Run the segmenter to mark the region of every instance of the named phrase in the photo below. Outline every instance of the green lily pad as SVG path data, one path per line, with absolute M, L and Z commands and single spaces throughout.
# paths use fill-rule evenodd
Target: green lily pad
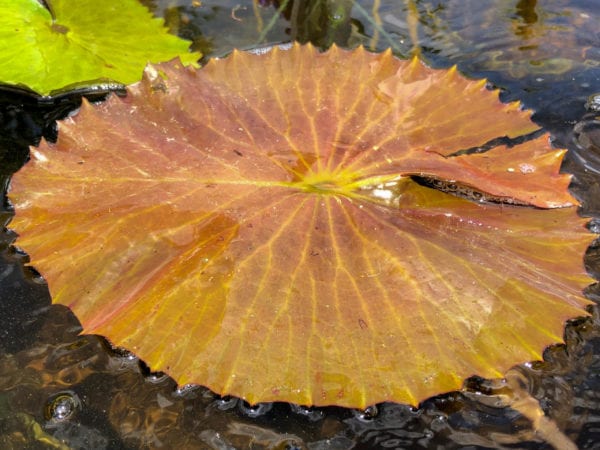
M 136 0 L 107 0 L 99 2 L 95 0 L 46 0 L 49 10 L 36 0 L 0 0 L 0 83 L 24 86 L 45 96 L 70 87 L 93 84 L 110 80 L 128 85 L 141 79 L 143 69 L 148 62 L 159 62 L 169 60 L 179 56 L 184 64 L 195 63 L 201 54 L 189 52 L 189 42 L 168 33 L 161 19 L 152 17 L 151 13 Z

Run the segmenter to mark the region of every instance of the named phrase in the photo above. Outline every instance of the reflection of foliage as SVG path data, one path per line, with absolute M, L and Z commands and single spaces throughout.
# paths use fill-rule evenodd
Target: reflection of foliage
M 520 0 L 515 7 L 516 16 L 517 16 L 521 19 L 517 21 L 514 32 L 516 36 L 521 36 L 525 38 L 531 37 L 533 33 L 531 33 L 532 25 L 535 25 L 538 21 L 539 17 L 536 11 L 536 6 L 537 0 Z
M 353 6 L 353 12 L 367 27 L 368 38 L 362 40 L 371 48 L 382 50 L 389 46 L 398 54 L 419 54 L 421 49 L 425 55 L 438 55 L 448 58 L 474 57 L 479 70 L 507 71 L 515 78 L 521 78 L 528 74 L 562 75 L 576 67 L 600 66 L 598 51 L 600 45 L 593 5 L 582 0 L 549 2 L 530 0 L 521 0 L 509 5 L 500 0 L 485 2 L 474 0 L 448 0 L 444 2 L 428 0 L 372 0 L 357 2 Z M 412 48 L 408 53 L 404 40 L 411 40 Z
M 334 43 L 345 46 L 348 42 L 352 32 L 351 11 L 355 0 L 266 0 L 259 3 L 266 4 L 272 4 L 281 10 L 284 15 L 290 22 L 290 35 L 292 40 L 304 43 L 310 42 L 319 47 L 326 48 Z M 255 4 L 260 0 L 254 0 Z
M 592 4 L 579 1 L 540 2 L 535 0 L 520 0 L 507 12 L 505 2 L 494 0 L 492 4 L 471 0 L 452 0 L 445 2 L 443 10 L 439 9 L 439 2 L 424 0 L 419 3 L 419 11 L 423 26 L 424 44 L 434 52 L 450 57 L 474 55 L 480 70 L 507 71 L 513 78 L 521 78 L 529 74 L 546 75 L 561 75 L 577 67 L 596 66 L 600 64 L 598 57 L 593 55 L 593 49 L 599 46 L 597 27 Z
M 352 20 L 351 13 L 355 0 L 252 0 L 252 6 L 236 1 L 203 1 L 200 7 L 184 7 L 168 2 L 164 12 L 167 24 L 172 32 L 187 34 L 186 29 L 195 31 L 195 46 L 207 53 L 214 50 L 218 55 L 224 52 L 213 42 L 208 42 L 202 37 L 208 28 L 218 22 L 224 25 L 227 21 L 231 26 L 230 35 L 247 35 L 249 40 L 254 40 L 255 47 L 281 42 L 282 34 L 284 39 L 302 42 L 310 42 L 321 48 L 327 48 L 334 43 L 343 46 L 351 46 L 350 42 L 356 30 L 356 21 Z M 231 42 L 231 47 L 240 47 Z M 215 41 L 214 36 L 210 41 Z
M 166 24 L 172 33 L 193 41 L 192 48 L 202 52 L 205 57 L 223 56 L 231 52 L 234 48 L 241 49 L 254 49 L 258 47 L 280 44 L 289 41 L 289 32 L 285 33 L 290 24 L 283 14 L 285 3 L 277 6 L 268 2 L 254 2 L 250 0 L 241 1 L 237 0 L 207 0 L 192 2 L 182 2 L 178 0 L 162 0 L 158 6 L 150 0 L 142 0 L 142 3 L 152 9 L 156 15 L 165 17 Z M 227 29 L 227 34 L 221 31 Z
M 417 23 L 419 19 L 417 8 L 418 1 L 412 0 L 401 1 L 394 5 L 398 17 L 407 18 L 400 34 L 390 31 L 379 11 L 385 12 L 388 17 L 390 8 L 384 0 L 361 1 L 351 0 L 254 0 L 240 3 L 236 0 L 205 0 L 198 6 L 182 6 L 176 1 L 165 2 L 157 14 L 165 16 L 167 24 L 172 32 L 194 40 L 193 47 L 207 54 L 222 55 L 234 48 L 246 48 L 277 44 L 291 40 L 304 43 L 309 42 L 323 49 L 330 47 L 334 43 L 340 46 L 352 48 L 362 43 L 371 50 L 382 50 L 389 47 L 398 55 L 407 56 L 418 53 Z M 211 27 L 225 27 L 230 30 L 227 36 L 220 34 L 211 37 Z M 142 0 L 147 6 L 152 6 L 150 0 Z M 254 42 L 253 47 L 247 42 Z
M 29 414 L 21 412 L 14 412 L 10 404 L 10 397 L 6 394 L 0 393 L 0 447 L 4 449 L 9 449 L 18 448 L 13 445 L 18 444 L 20 448 L 33 448 L 61 450 L 68 450 L 71 448 L 59 440 L 47 433 L 42 427 L 35 417 Z M 16 364 L 11 356 L 5 356 L 1 362 L 4 376 L 7 376 L 6 372 L 15 369 Z M 4 384 L 0 386 L 1 391 L 6 391 L 9 386 Z M 25 381 L 36 383 L 39 380 L 28 380 Z
M 313 2 L 300 0 L 296 0 L 293 4 L 292 15 L 292 38 L 304 42 L 308 41 L 308 37 L 316 30 L 320 31 L 320 35 L 324 41 L 316 45 L 327 46 L 334 42 L 342 44 L 347 42 L 351 32 L 351 24 L 350 20 L 351 16 L 352 0 L 330 0 L 318 2 Z
M 0 436 L 0 445 L 4 448 L 14 448 L 15 443 L 24 446 L 18 448 L 33 448 L 51 450 L 70 450 L 70 447 L 46 432 L 36 420 L 34 416 L 23 413 L 16 413 L 6 417 L 0 417 L 0 428 L 2 431 L 2 436 Z
M 304 43 L 309 42 L 322 48 L 327 48 L 333 44 L 348 47 L 353 47 L 359 44 L 366 45 L 372 50 L 390 47 L 398 54 L 406 56 L 419 54 L 417 27 L 418 17 L 417 5 L 418 1 L 412 0 L 398 1 L 395 6 L 402 10 L 402 16 L 406 15 L 406 35 L 413 47 L 408 51 L 401 50 L 408 45 L 401 45 L 397 38 L 387 31 L 380 15 L 380 10 L 388 5 L 380 0 L 373 0 L 369 6 L 367 2 L 352 0 L 254 0 L 255 8 L 259 5 L 271 5 L 277 7 L 279 12 L 290 22 L 289 33 L 292 40 Z M 364 35 L 364 26 L 361 21 L 372 27 L 372 35 L 368 37 Z M 263 30 L 263 36 L 269 28 L 269 24 Z

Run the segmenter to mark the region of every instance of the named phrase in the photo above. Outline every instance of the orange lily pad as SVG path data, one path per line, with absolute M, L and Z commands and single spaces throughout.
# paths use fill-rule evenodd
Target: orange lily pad
M 469 151 L 501 138 L 527 135 L 538 128 L 517 103 L 502 104 L 484 82 L 464 79 L 456 70 L 433 70 L 417 60 L 400 61 L 387 52 L 380 54 L 334 48 L 322 54 L 310 46 L 295 45 L 290 51 L 275 49 L 263 56 L 237 52 L 222 60 L 212 60 L 202 69 L 186 68 L 176 61 L 147 68 L 143 81 L 129 88 L 128 96 L 93 106 L 84 101 L 80 113 L 60 123 L 58 142 L 32 149 L 32 160 L 14 177 L 11 195 L 17 211 L 13 226 L 20 234 L 19 243 L 48 282 L 54 301 L 72 307 L 87 333 L 97 333 L 141 356 L 153 370 L 166 371 L 181 384 L 200 383 L 219 393 L 239 396 L 251 403 L 270 401 L 361 407 L 383 401 L 416 403 L 433 395 L 460 388 L 464 377 L 499 377 L 514 364 L 540 358 L 546 345 L 561 342 L 565 320 L 587 314 L 582 289 L 593 281 L 583 267 L 583 255 L 592 238 L 567 189 L 571 176 L 558 173 L 564 151 L 551 148 L 546 135 L 511 147 L 498 145 L 482 152 Z M 416 183 L 415 177 L 437 180 L 470 193 L 471 200 Z

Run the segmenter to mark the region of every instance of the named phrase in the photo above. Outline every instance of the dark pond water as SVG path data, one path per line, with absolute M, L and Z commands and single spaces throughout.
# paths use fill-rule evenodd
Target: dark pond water
M 528 449 L 552 448 L 532 432 L 531 423 L 517 412 L 497 403 L 498 385 L 475 377 L 466 381 L 463 390 L 427 400 L 417 408 L 386 402 L 364 412 L 339 408 L 307 408 L 284 404 L 267 404 L 251 407 L 234 398 L 220 398 L 201 387 L 178 389 L 171 378 L 152 372 L 131 354 L 113 352 L 99 336 L 79 336 L 80 327 L 76 317 L 64 307 L 51 304 L 46 284 L 31 270 L 24 267 L 27 257 L 10 246 L 16 234 L 6 228 L 0 235 L 0 449 L 368 449 L 375 448 L 474 449 L 495 448 Z M 398 56 L 405 57 L 418 47 L 427 63 L 440 68 L 456 64 L 467 77 L 486 77 L 502 90 L 502 100 L 519 100 L 536 112 L 534 119 L 553 134 L 556 145 L 570 149 L 563 169 L 575 175 L 572 190 L 582 203 L 581 214 L 590 218 L 590 229 L 600 232 L 600 176 L 600 95 L 600 47 L 600 5 L 597 0 L 579 1 L 454 0 L 436 1 L 364 0 L 282 1 L 216 0 L 197 2 L 186 0 L 144 1 L 157 15 L 165 18 L 172 31 L 190 40 L 208 58 L 227 54 L 233 48 L 251 48 L 296 40 L 326 47 L 334 42 L 347 48 L 362 44 L 377 52 L 391 46 Z M 596 307 L 592 318 L 575 320 L 564 328 L 566 344 L 547 349 L 544 361 L 524 364 L 519 369 L 547 415 L 582 449 L 600 448 L 600 320 Z M 25 162 L 29 146 L 43 137 L 56 138 L 53 122 L 78 106 L 78 95 L 38 101 L 21 93 L 4 90 L 0 94 L 0 183 L 5 193 L 10 175 Z M 585 256 L 589 273 L 600 276 L 600 254 L 594 244 Z M 3 224 L 8 222 L 12 212 L 6 199 L 0 213 Z M 599 290 L 594 286 L 587 291 L 592 300 L 600 299 Z

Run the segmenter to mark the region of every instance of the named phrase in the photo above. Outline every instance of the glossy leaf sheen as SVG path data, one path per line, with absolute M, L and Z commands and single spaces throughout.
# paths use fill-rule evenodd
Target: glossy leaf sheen
M 159 62 L 169 60 L 179 55 L 185 63 L 194 63 L 201 55 L 188 52 L 190 43 L 168 33 L 164 27 L 162 19 L 153 18 L 150 12 L 136 0 L 105 1 L 87 0 L 46 0 L 52 9 L 54 16 L 37 0 L 0 0 L 0 83 L 23 85 L 43 95 L 74 85 L 92 84 L 104 81 L 113 81 L 127 84 L 139 81 L 147 62 Z
M 274 401 L 359 407 L 386 400 L 416 404 L 429 396 L 459 388 L 465 376 L 497 377 L 514 364 L 539 358 L 546 345 L 561 341 L 566 319 L 586 314 L 582 289 L 591 282 L 583 267 L 583 253 L 592 239 L 567 190 L 570 176 L 558 173 L 563 151 L 550 148 L 547 135 L 512 148 L 500 146 L 481 154 L 446 156 L 505 135 L 517 136 L 537 129 L 517 104 L 503 104 L 479 81 L 467 81 L 454 70 L 429 70 L 418 61 L 399 61 L 391 55 L 333 49 L 326 53 L 295 45 L 290 51 L 274 50 L 263 56 L 239 53 L 195 71 L 176 62 L 148 68 L 144 80 L 130 88 L 129 95 L 95 106 L 84 103 L 78 115 L 61 123 L 58 143 L 32 150 L 32 161 L 14 178 L 12 196 L 18 213 L 13 226 L 21 235 L 19 242 L 48 281 L 55 302 L 71 306 L 88 332 L 107 336 L 113 343 L 136 352 L 152 369 L 168 372 L 181 384 L 196 383 L 255 402 Z M 414 183 L 411 173 L 456 181 L 492 195 L 542 207 L 538 208 L 473 202 Z

